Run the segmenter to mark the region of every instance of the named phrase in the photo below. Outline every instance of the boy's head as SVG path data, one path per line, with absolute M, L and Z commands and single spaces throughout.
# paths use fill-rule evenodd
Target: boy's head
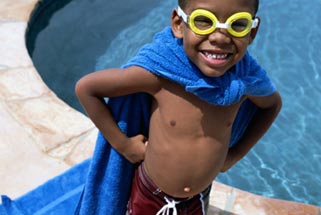
M 172 28 L 175 38 L 182 39 L 185 51 L 190 60 L 207 76 L 213 77 L 217 77 L 221 76 L 242 59 L 247 50 L 247 48 L 253 41 L 256 35 L 260 22 L 259 18 L 254 18 L 258 8 L 258 0 L 178 0 L 179 8 L 175 9 L 172 14 Z

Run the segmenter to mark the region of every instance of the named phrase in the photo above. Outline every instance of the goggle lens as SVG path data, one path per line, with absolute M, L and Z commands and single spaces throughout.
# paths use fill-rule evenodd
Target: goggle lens
M 242 18 L 243 19 L 239 19 L 234 21 L 230 24 L 231 29 L 236 32 L 240 33 L 244 31 L 248 31 L 249 30 L 251 26 L 251 23 L 248 19 Z
M 216 24 L 212 22 L 214 21 L 209 18 L 205 16 L 198 16 L 193 19 L 194 26 L 200 30 L 206 30 L 211 28 L 216 25 Z

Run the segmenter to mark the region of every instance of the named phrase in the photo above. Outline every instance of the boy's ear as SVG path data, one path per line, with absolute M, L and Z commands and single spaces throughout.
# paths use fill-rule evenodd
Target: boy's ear
M 171 22 L 171 26 L 173 33 L 176 38 L 181 39 L 183 38 L 183 27 L 182 25 L 184 24 L 181 18 L 179 17 L 176 9 L 175 8 L 172 12 Z
M 250 33 L 250 43 L 248 44 L 252 44 L 256 36 L 260 26 L 261 21 L 259 17 L 255 17 L 258 19 L 258 23 L 257 27 L 252 29 Z

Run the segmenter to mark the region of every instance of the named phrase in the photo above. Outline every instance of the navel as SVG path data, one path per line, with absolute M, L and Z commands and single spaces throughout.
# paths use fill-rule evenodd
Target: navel
M 191 190 L 191 188 L 189 187 L 185 187 L 184 190 L 184 192 L 189 193 Z

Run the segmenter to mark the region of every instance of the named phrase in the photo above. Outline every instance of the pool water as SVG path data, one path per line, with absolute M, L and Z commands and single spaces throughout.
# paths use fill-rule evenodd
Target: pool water
M 264 196 L 306 203 L 321 206 L 321 134 L 319 130 L 321 123 L 321 43 L 320 37 L 321 2 L 317 0 L 311 0 L 303 3 L 298 0 L 270 0 L 261 2 L 259 14 L 262 20 L 259 33 L 254 43 L 250 48 L 251 52 L 263 66 L 277 86 L 283 98 L 283 107 L 279 116 L 269 131 L 247 156 L 226 173 L 218 175 L 217 181 Z M 176 1 L 164 1 L 152 4 L 145 1 L 137 3 L 144 10 L 136 12 L 140 14 L 126 20 L 126 16 L 136 10 L 132 9 L 136 4 L 123 9 L 125 1 L 118 1 L 113 5 L 120 10 L 113 9 L 102 0 L 91 1 L 79 0 L 75 0 L 54 14 L 44 29 L 38 34 L 32 55 L 35 65 L 47 84 L 62 98 L 74 108 L 82 110 L 73 93 L 75 83 L 81 76 L 94 70 L 110 67 L 118 67 L 132 57 L 143 44 L 151 41 L 153 34 L 169 24 L 171 9 L 176 6 Z M 62 21 L 72 23 L 72 28 L 63 26 Z M 80 11 L 92 7 L 92 12 L 83 13 Z M 87 39 L 80 40 L 82 34 L 88 35 Z M 95 12 L 94 3 L 101 14 Z M 74 17 L 67 16 L 72 12 Z M 86 20 L 82 20 L 85 14 Z
M 40 73 L 45 82 L 61 99 L 65 101 L 77 110 L 82 111 L 82 108 L 75 95 L 74 90 L 74 84 L 84 75 L 95 70 L 96 61 L 105 51 L 113 39 L 117 37 L 122 30 L 130 26 L 138 20 L 141 20 L 149 10 L 159 5 L 159 1 L 145 1 L 141 0 L 129 1 L 122 0 L 114 1 L 108 1 L 108 5 L 105 0 L 63 0 L 59 1 L 53 0 L 42 0 L 39 7 L 29 24 L 26 36 L 28 50 L 33 60 L 35 66 Z

